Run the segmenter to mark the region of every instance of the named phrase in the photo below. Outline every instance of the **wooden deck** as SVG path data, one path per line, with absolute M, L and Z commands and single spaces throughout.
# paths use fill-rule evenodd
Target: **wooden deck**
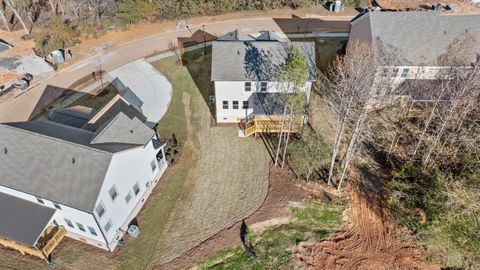
M 0 238 L 0 244 L 8 248 L 14 249 L 25 255 L 26 254 L 32 255 L 42 259 L 48 262 L 49 255 L 66 235 L 66 229 L 62 226 L 58 227 L 50 225 L 46 229 L 43 234 L 38 240 L 36 244 L 32 247 L 24 245 L 8 239 Z
M 255 115 L 249 121 L 241 123 L 243 127 L 245 136 L 248 137 L 254 135 L 256 136 L 260 133 L 277 133 L 282 131 L 286 133 L 289 129 L 293 133 L 297 133 L 302 131 L 305 118 L 304 116 L 294 116 L 290 120 L 290 116 L 276 115 Z M 283 119 L 283 125 L 281 124 Z

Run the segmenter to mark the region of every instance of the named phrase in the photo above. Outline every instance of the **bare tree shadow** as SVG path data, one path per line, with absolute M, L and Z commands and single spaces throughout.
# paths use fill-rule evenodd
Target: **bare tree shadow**
M 350 21 L 328 20 L 324 20 L 320 18 L 303 18 L 292 15 L 292 18 L 275 18 L 273 19 L 278 26 L 284 33 L 288 34 L 295 33 L 328 32 L 350 32 Z

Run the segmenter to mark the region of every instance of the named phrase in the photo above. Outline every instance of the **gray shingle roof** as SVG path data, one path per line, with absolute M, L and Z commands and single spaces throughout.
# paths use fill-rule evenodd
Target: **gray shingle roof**
M 55 109 L 50 117 L 50 120 L 59 123 L 79 128 L 85 125 L 98 111 L 95 109 L 83 106 L 75 106 L 68 108 L 59 108 Z
M 146 117 L 120 99 L 116 102 L 112 103 L 108 110 L 99 112 L 97 121 L 88 127 L 93 130 L 74 127 L 47 120 L 8 123 L 0 125 L 0 185 L 34 195 L 88 212 L 92 211 L 111 161 L 113 153 L 144 145 L 152 138 L 154 132 L 143 123 Z
M 113 143 L 131 144 L 138 145 L 145 145 L 154 136 L 154 131 L 148 127 L 138 119 L 136 117 L 130 118 L 122 112 L 121 112 L 109 122 L 105 125 L 97 130 L 94 135 L 91 141 L 92 144 Z
M 89 143 L 92 133 L 87 131 L 83 131 L 48 121 L 34 121 L 28 122 L 5 124 L 0 124 L 0 185 L 31 194 L 88 212 L 92 211 L 113 154 L 103 150 L 85 146 Z
M 277 66 L 284 64 L 288 54 L 288 50 L 289 46 L 297 46 L 307 59 L 310 69 L 309 79 L 313 81 L 316 77 L 315 48 L 313 42 L 287 42 L 265 41 L 239 41 L 235 42 L 215 41 L 212 44 L 212 73 L 211 77 L 212 81 L 274 81 Z
M 409 64 L 430 64 L 435 63 L 438 57 L 445 52 L 449 44 L 462 33 L 467 29 L 480 41 L 480 15 L 443 15 L 438 12 L 370 12 L 352 22 L 352 25 L 349 42 L 356 40 L 372 42 L 379 42 L 387 47 L 392 49 L 401 54 Z M 480 52 L 479 44 L 472 52 L 472 60 L 474 60 L 474 52 Z
M 52 218 L 56 210 L 51 208 L 34 203 L 0 192 L 0 236 L 31 247 L 35 245 L 39 237 L 40 237 Z
M 244 32 L 240 30 L 236 29 L 236 30 L 229 32 L 223 36 L 219 37 L 218 40 L 221 41 L 251 41 L 255 40 L 254 38 Z

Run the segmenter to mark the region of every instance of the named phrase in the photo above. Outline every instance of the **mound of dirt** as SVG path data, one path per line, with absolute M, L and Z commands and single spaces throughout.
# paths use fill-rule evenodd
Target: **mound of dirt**
M 345 228 L 334 234 L 328 239 L 322 242 L 313 244 L 306 248 L 304 254 L 296 254 L 296 258 L 307 265 L 307 269 L 338 269 L 347 270 L 370 269 L 440 269 L 441 266 L 427 262 L 424 256 L 412 238 L 406 233 L 398 232 L 390 221 L 391 219 L 382 204 L 385 200 L 370 190 L 368 194 L 361 191 L 358 184 L 353 184 L 354 188 L 351 193 L 351 203 L 345 214 L 346 224 Z

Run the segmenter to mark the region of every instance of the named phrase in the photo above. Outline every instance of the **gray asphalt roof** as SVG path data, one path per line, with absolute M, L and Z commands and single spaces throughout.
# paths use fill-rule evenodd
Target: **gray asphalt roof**
M 254 38 L 242 31 L 238 29 L 235 30 L 230 32 L 229 32 L 223 36 L 219 37 L 218 40 L 225 41 L 251 41 L 255 40 Z
M 211 81 L 274 81 L 277 66 L 278 67 L 285 63 L 288 53 L 289 46 L 297 46 L 307 59 L 310 69 L 309 79 L 313 81 L 316 77 L 315 50 L 315 46 L 313 42 L 287 42 L 265 41 L 239 41 L 235 42 L 223 41 L 214 41 L 212 44 L 212 70 Z
M 0 192 L 0 236 L 28 246 L 34 246 L 53 216 L 56 210 L 51 208 L 34 203 Z
M 112 153 L 106 151 L 85 146 L 91 136 L 90 132 L 68 131 L 69 127 L 48 121 L 34 121 L 29 122 L 6 124 L 0 124 L 0 185 L 31 194 L 88 212 L 93 209 L 96 200 L 112 157 Z M 43 130 L 43 134 L 38 132 Z
M 107 111 L 102 114 L 99 120 L 101 124 L 94 130 L 90 130 L 73 127 L 47 120 L 8 123 L 0 125 L 0 185 L 31 194 L 88 212 L 92 211 L 111 161 L 113 153 L 144 145 L 152 138 L 154 132 L 143 124 L 145 117 L 122 101 L 116 103 Z M 141 116 L 142 120 L 137 119 L 137 115 Z
M 113 118 L 110 122 L 97 130 L 94 135 L 91 142 L 92 144 L 113 143 L 131 144 L 138 145 L 145 145 L 152 138 L 154 134 L 153 130 L 149 128 L 136 117 L 130 118 L 121 111 L 117 116 Z
M 451 42 L 467 29 L 480 41 L 480 15 L 441 15 L 439 12 L 427 11 L 421 12 L 371 12 L 352 22 L 351 33 L 349 43 L 355 40 L 366 41 L 373 41 L 378 42 L 400 53 L 407 62 L 411 64 L 428 64 L 435 63 L 438 57 L 445 52 Z M 475 58 L 475 53 L 480 52 L 480 45 L 478 45 L 472 52 L 472 62 Z

